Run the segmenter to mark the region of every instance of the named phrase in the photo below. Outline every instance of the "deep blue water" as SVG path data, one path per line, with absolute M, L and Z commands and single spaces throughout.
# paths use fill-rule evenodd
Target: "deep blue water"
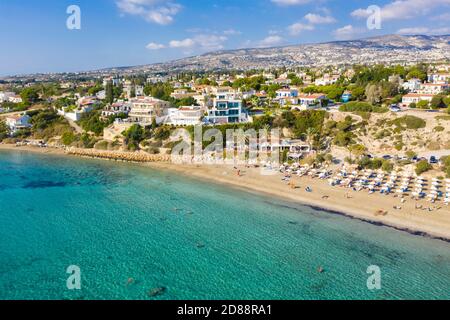
M 421 237 L 266 197 L 249 194 L 226 187 L 190 179 L 173 174 L 132 165 L 81 159 L 1 151 L 0 156 L 0 299 L 154 299 L 147 294 L 154 288 L 165 287 L 167 291 L 155 299 L 450 299 L 450 243 Z M 80 266 L 82 275 L 82 290 L 71 291 L 66 288 L 66 268 L 71 265 Z M 382 271 L 382 290 L 371 291 L 367 289 L 367 267 L 376 264 Z M 317 272 L 319 265 L 326 270 L 322 273 Z

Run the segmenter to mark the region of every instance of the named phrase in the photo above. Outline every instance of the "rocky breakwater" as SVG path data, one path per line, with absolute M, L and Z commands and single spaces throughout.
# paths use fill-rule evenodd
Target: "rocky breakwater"
M 150 154 L 143 152 L 134 152 L 114 151 L 110 151 L 90 149 L 73 148 L 69 148 L 65 151 L 70 155 L 73 155 L 83 157 L 87 157 L 91 158 L 113 160 L 117 161 L 136 162 L 140 163 L 151 162 L 171 162 L 171 156 L 166 154 Z

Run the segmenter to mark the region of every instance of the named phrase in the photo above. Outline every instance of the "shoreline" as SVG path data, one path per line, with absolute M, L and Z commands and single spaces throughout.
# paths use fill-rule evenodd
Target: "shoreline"
M 283 200 L 333 214 L 337 214 L 348 218 L 355 219 L 378 226 L 387 227 L 414 235 L 421 236 L 450 243 L 450 209 L 442 204 L 434 204 L 442 208 L 432 212 L 416 209 L 415 204 L 432 205 L 424 200 L 416 202 L 407 197 L 407 203 L 401 204 L 399 198 L 377 194 L 370 195 L 365 192 L 355 192 L 342 188 L 329 186 L 326 181 L 315 179 L 308 177 L 294 178 L 295 182 L 299 187 L 295 189 L 291 189 L 288 184 L 282 181 L 280 174 L 266 176 L 260 175 L 260 169 L 252 168 L 242 168 L 243 175 L 239 177 L 232 166 L 174 164 L 169 162 L 137 162 L 127 161 L 141 166 L 180 174 L 187 177 L 220 185 L 225 185 L 232 188 L 259 195 L 266 195 Z M 0 150 L 31 152 L 52 155 L 63 155 L 75 157 L 81 157 L 68 153 L 61 149 L 41 148 L 29 146 L 17 147 L 13 145 L 0 144 Z M 389 213 L 385 216 L 375 216 L 375 212 L 381 209 Z M 308 193 L 304 190 L 306 186 L 311 187 L 314 192 Z M 393 210 L 395 205 L 402 205 L 402 210 Z M 102 159 L 110 161 L 125 162 L 124 160 Z M 349 193 L 352 198 L 346 198 Z

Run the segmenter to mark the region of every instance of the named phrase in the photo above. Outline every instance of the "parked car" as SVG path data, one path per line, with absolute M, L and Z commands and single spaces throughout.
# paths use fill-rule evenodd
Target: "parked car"
M 436 164 L 440 161 L 434 156 L 431 156 L 429 162 L 431 164 Z
M 402 111 L 401 108 L 394 104 L 390 106 L 390 111 L 393 112 L 400 112 Z

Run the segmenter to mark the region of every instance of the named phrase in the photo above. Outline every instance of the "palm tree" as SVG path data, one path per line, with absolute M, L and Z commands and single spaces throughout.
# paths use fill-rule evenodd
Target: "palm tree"
M 308 129 L 307 127 L 306 133 L 303 133 L 302 136 L 306 138 L 306 142 L 307 142 L 311 150 L 313 149 L 313 143 L 316 136 L 318 132 L 316 128 L 310 127 Z

